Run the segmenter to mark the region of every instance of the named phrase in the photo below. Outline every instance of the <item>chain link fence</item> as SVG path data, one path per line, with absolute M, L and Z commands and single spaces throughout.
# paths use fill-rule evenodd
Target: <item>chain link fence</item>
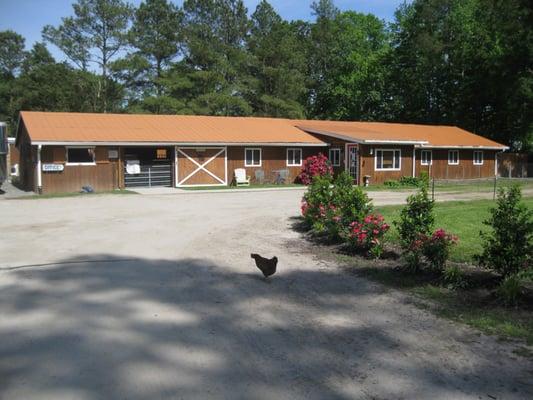
M 516 184 L 520 186 L 525 196 L 533 196 L 533 178 L 517 178 L 496 177 L 485 179 L 455 180 L 430 179 L 430 191 L 433 199 L 436 199 L 453 196 L 459 199 L 463 196 L 466 198 L 476 197 L 479 193 L 479 198 L 491 198 L 495 199 L 500 188 L 506 188 Z

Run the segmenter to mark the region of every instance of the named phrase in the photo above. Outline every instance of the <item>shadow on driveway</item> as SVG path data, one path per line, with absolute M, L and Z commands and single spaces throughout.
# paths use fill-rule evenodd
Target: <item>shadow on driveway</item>
M 405 364 L 416 345 L 388 336 L 385 332 L 400 332 L 402 328 L 387 320 L 388 316 L 376 315 L 374 323 L 360 323 L 351 313 L 351 303 L 376 295 L 375 288 L 367 282 L 359 282 L 356 292 L 346 275 L 321 271 L 296 271 L 278 275 L 267 284 L 252 269 L 249 273 L 237 273 L 202 259 L 184 259 L 177 261 L 137 259 L 124 260 L 103 253 L 89 260 L 71 259 L 49 266 L 16 268 L 0 273 L 0 398 L 109 399 L 183 398 L 312 399 L 457 397 L 498 392 L 514 397 L 513 383 L 502 388 L 491 365 L 475 364 L 460 371 L 442 370 L 437 357 L 433 363 L 418 359 Z

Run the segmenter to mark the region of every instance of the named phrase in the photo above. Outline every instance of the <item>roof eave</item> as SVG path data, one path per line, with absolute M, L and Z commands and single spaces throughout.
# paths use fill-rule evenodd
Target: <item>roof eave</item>
M 329 145 L 323 142 L 318 143 L 306 142 L 177 142 L 173 141 L 169 142 L 162 141 L 158 142 L 142 141 L 88 141 L 52 141 L 34 140 L 31 144 L 39 145 L 92 146 L 263 146 L 286 147 L 290 146 L 301 147 L 324 147 Z

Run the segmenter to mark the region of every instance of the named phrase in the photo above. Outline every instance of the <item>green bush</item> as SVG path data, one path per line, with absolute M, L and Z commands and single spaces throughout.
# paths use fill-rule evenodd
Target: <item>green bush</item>
M 343 228 L 347 228 L 353 221 L 362 222 L 366 216 L 372 212 L 373 206 L 371 201 L 366 193 L 360 187 L 353 184 L 353 179 L 348 172 L 343 172 L 338 175 L 334 182 L 332 200 L 333 205 L 339 209 L 339 214 L 341 218 L 340 223 Z
M 329 175 L 322 176 L 318 175 L 313 177 L 312 181 L 303 197 L 301 208 L 302 214 L 309 226 L 312 227 L 315 223 L 323 218 L 325 212 L 325 208 L 332 204 L 333 193 L 332 182 L 333 178 Z
M 422 252 L 433 269 L 439 271 L 443 270 L 449 257 L 452 246 L 456 244 L 458 240 L 457 237 L 448 233 L 443 229 L 438 229 L 429 237 L 423 236 Z
M 399 188 L 400 186 L 400 182 L 393 180 L 386 180 L 388 181 L 384 181 L 384 185 L 391 188 Z
M 467 283 L 464 276 L 463 271 L 457 266 L 456 265 L 445 268 L 443 272 L 443 277 L 448 286 L 455 289 L 458 288 L 463 288 L 467 286 Z
M 359 187 L 353 184 L 353 178 L 347 173 L 343 172 L 333 181 L 330 175 L 314 177 L 312 182 L 302 200 L 302 213 L 309 227 L 311 227 L 315 233 L 326 234 L 332 239 L 340 239 L 348 229 L 350 224 L 355 221 L 362 221 L 373 209 L 371 201 L 363 190 Z
M 506 278 L 519 272 L 530 271 L 532 267 L 531 263 L 533 255 L 533 211 L 528 209 L 521 201 L 521 191 L 519 186 L 515 185 L 507 189 L 502 188 L 499 190 L 496 207 L 490 210 L 490 217 L 482 223 L 490 227 L 490 232 L 480 232 L 483 242 L 483 252 L 476 257 L 480 265 L 494 270 Z
M 514 274 L 508 276 L 501 282 L 497 292 L 500 299 L 507 305 L 516 305 L 520 297 L 521 291 L 521 279 L 519 274 Z
M 423 253 L 424 243 L 424 238 L 431 234 L 434 223 L 434 216 L 433 214 L 434 202 L 429 198 L 426 186 L 422 186 L 417 193 L 412 195 L 407 198 L 407 205 L 400 211 L 400 220 L 394 222 L 397 228 L 400 238 L 400 244 L 404 252 L 404 258 L 410 268 L 414 270 L 418 269 L 421 264 L 421 257 Z
M 402 176 L 399 181 L 400 185 L 405 186 L 419 186 L 420 182 L 419 178 L 416 177 Z

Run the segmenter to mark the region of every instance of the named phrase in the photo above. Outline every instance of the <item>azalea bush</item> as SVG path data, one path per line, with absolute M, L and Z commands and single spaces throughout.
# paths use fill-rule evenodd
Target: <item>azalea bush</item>
M 325 214 L 325 208 L 332 204 L 333 192 L 332 184 L 333 180 L 330 174 L 325 176 L 317 176 L 313 178 L 312 183 L 308 188 L 302 199 L 301 207 L 302 215 L 305 219 L 308 225 L 312 227 L 314 223 L 324 218 Z
M 298 176 L 298 180 L 305 185 L 309 185 L 313 182 L 313 177 L 318 176 L 333 176 L 333 169 L 330 162 L 326 156 L 321 153 L 317 154 L 319 155 L 311 156 L 304 160 L 301 172 Z
M 353 179 L 350 174 L 346 172 L 341 172 L 333 182 L 332 202 L 339 210 L 341 229 L 347 229 L 352 222 L 362 222 L 364 218 L 372 212 L 373 208 L 372 202 L 362 188 L 353 184 Z
M 368 254 L 376 258 L 380 257 L 383 251 L 383 239 L 386 232 L 390 229 L 389 225 L 385 223 L 383 216 L 378 214 L 370 214 L 365 217 L 362 222 L 354 221 L 349 225 L 349 229 L 346 238 L 348 244 L 352 250 L 364 251 Z
M 447 232 L 443 229 L 438 229 L 430 237 L 422 237 L 422 252 L 431 266 L 436 270 L 443 271 L 450 254 L 451 249 L 458 241 L 458 237 Z
M 420 268 L 423 254 L 423 250 L 425 242 L 425 238 L 431 235 L 434 223 L 434 214 L 433 216 L 434 202 L 429 197 L 427 188 L 424 184 L 416 194 L 409 196 L 407 200 L 407 205 L 401 210 L 399 221 L 394 221 L 398 230 L 400 238 L 400 244 L 403 250 L 403 256 L 409 268 L 415 270 Z

